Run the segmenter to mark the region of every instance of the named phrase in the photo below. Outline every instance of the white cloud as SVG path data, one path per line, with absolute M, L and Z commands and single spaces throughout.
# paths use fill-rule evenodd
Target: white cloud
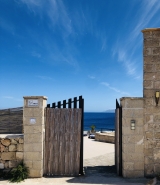
M 122 91 L 114 87 L 110 86 L 110 84 L 106 82 L 101 82 L 100 84 L 105 86 L 114 91 L 121 94 L 129 96 L 130 94 L 127 92 Z
M 33 51 L 32 54 L 32 56 L 39 58 L 41 58 L 41 54 L 40 54 L 37 52 Z

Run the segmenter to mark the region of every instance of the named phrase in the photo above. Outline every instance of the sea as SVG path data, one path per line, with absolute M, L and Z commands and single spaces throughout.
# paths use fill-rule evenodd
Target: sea
M 98 131 L 114 131 L 115 129 L 115 113 L 97 112 L 98 113 L 94 112 L 84 112 L 84 129 L 82 130 L 87 131 L 91 130 L 91 125 L 95 125 L 95 130 Z

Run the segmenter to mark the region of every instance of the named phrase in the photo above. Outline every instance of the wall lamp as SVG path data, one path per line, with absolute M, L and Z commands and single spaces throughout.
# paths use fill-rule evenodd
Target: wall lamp
M 156 91 L 155 96 L 156 106 L 158 106 L 159 99 L 160 95 L 160 92 L 158 91 Z
M 131 130 L 135 130 L 135 124 L 136 126 L 135 122 L 137 122 L 135 120 L 131 120 L 130 122 L 131 128 Z

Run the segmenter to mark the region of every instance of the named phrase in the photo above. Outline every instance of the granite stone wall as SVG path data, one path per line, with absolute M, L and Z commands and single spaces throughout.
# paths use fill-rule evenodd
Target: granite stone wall
M 17 166 L 23 159 L 23 137 L 15 137 L 17 136 L 10 138 L 0 138 L 0 169 L 10 169 Z
M 160 28 L 151 28 L 153 29 L 148 29 L 142 30 L 144 38 L 143 60 L 144 62 L 144 76 L 143 83 L 144 89 L 143 87 L 144 107 L 144 148 L 145 168 L 145 176 L 155 176 L 156 174 L 160 174 L 160 102 L 157 107 L 156 105 L 155 98 L 155 93 L 156 91 L 160 91 Z

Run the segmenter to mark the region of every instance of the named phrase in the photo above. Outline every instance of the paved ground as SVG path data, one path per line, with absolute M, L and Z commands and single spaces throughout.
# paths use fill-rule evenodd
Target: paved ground
M 100 142 L 95 141 L 86 137 L 84 137 L 84 168 L 85 174 L 84 176 L 74 177 L 62 177 L 46 178 L 42 178 L 28 179 L 21 183 L 19 184 L 24 185 L 55 185 L 77 185 L 81 184 L 86 185 L 96 184 L 101 185 L 105 184 L 106 185 L 145 185 L 148 180 L 144 178 L 134 179 L 126 179 L 119 177 L 116 175 L 116 171 L 114 163 L 114 144 L 111 144 Z M 0 185 L 8 185 L 11 184 L 7 181 L 0 181 Z

